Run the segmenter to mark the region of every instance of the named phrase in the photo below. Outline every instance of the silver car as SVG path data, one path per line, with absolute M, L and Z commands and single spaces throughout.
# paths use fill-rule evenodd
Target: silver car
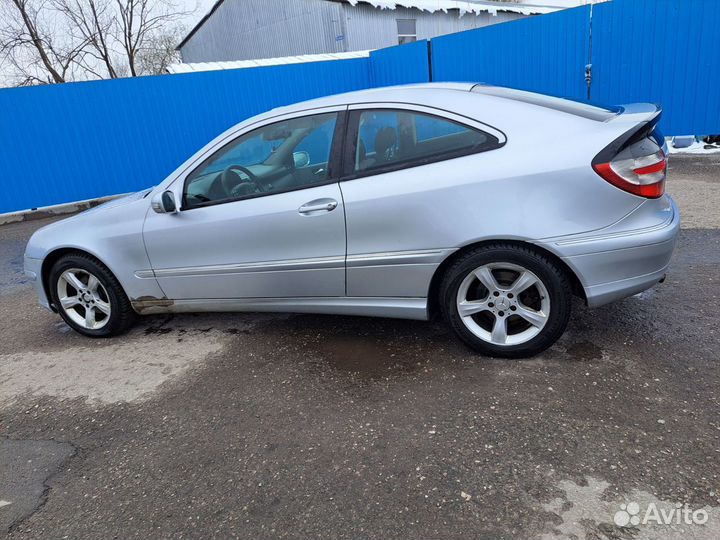
M 610 109 L 499 87 L 454 83 L 382 88 L 322 98 L 267 112 L 238 124 L 206 145 L 156 187 L 111 202 L 39 230 L 31 237 L 25 255 L 26 274 L 34 279 L 41 305 L 59 313 L 68 325 L 86 336 L 103 337 L 125 332 L 139 314 L 211 311 L 276 311 L 392 317 L 423 320 L 441 314 L 463 341 L 480 353 L 502 357 L 525 357 L 546 349 L 562 335 L 570 316 L 572 294 L 594 307 L 638 293 L 663 280 L 679 233 L 679 211 L 664 190 L 666 163 L 664 140 L 656 128 L 661 111 L 655 105 L 637 104 Z

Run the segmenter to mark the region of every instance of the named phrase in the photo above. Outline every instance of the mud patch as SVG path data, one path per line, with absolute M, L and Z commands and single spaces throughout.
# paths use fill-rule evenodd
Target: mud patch
M 278 320 L 268 320 L 256 326 L 254 332 L 263 335 L 263 339 L 278 344 L 278 351 L 287 358 L 304 363 L 323 375 L 351 375 L 354 380 L 371 380 L 391 377 L 420 371 L 437 360 L 427 354 L 427 347 L 435 335 L 448 333 L 446 329 L 439 329 L 432 323 L 389 319 L 310 315 L 290 315 L 280 325 Z M 293 336 L 292 342 L 288 343 L 288 334 Z
M 580 362 L 585 361 L 598 360 L 603 358 L 603 350 L 598 346 L 590 342 L 584 341 L 580 342 L 574 343 L 567 347 L 566 353 L 570 358 L 570 360 Z
M 168 334 L 173 332 L 173 328 L 163 327 L 147 327 L 144 331 L 144 335 L 163 335 Z
M 349 372 L 371 378 L 379 377 L 396 372 L 406 372 L 418 369 L 420 364 L 411 355 L 397 347 L 380 341 L 370 340 L 366 337 L 338 336 L 328 334 L 316 344 L 316 351 L 319 357 L 330 366 L 339 371 Z

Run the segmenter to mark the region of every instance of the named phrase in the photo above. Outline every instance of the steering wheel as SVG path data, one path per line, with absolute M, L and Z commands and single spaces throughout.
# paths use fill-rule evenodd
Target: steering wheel
M 236 197 L 264 191 L 261 186 L 257 177 L 254 173 L 244 166 L 232 164 L 221 173 L 220 180 L 222 186 L 228 197 Z M 239 172 L 247 177 L 247 179 L 243 178 Z

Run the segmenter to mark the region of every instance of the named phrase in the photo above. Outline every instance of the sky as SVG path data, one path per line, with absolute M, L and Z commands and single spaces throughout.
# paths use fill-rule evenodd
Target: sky
M 189 32 L 212 7 L 216 0 L 178 0 L 178 4 L 185 10 L 193 12 L 189 15 L 182 21 L 188 32 Z

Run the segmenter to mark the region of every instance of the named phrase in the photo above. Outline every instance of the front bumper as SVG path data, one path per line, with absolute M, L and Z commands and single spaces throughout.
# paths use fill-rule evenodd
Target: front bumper
M 560 241 L 555 246 L 562 254 L 562 258 L 575 272 L 583 286 L 588 306 L 597 307 L 641 292 L 653 286 L 664 278 L 675 246 L 680 227 L 680 214 L 675 202 L 668 198 L 672 206 L 671 217 L 666 221 L 655 226 L 637 230 L 631 230 L 577 240 Z
M 29 257 L 26 255 L 24 258 L 24 273 L 33 283 L 40 305 L 51 311 L 52 311 L 49 300 L 47 296 L 42 278 L 42 260 Z

